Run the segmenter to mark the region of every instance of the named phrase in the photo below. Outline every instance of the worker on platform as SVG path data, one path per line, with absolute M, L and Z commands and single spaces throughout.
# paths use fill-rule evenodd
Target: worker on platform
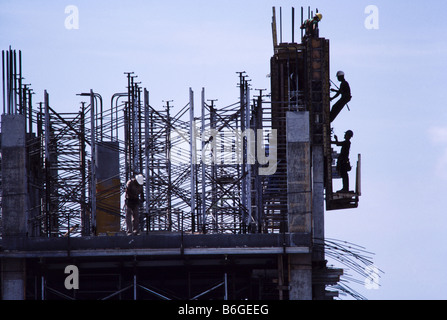
M 140 202 L 144 202 L 144 197 L 143 188 L 144 178 L 142 174 L 137 174 L 134 178 L 130 179 L 126 184 L 125 200 L 126 212 L 126 220 L 127 236 L 132 234 L 136 235 L 140 233 L 139 220 L 139 208 Z
M 312 19 L 308 19 L 304 21 L 300 28 L 305 30 L 305 36 L 312 37 L 318 37 L 318 23 L 322 20 L 322 16 L 323 17 L 321 13 L 316 13 L 316 14 Z
M 337 74 L 337 79 L 341 82 L 340 84 L 340 88 L 330 90 L 337 93 L 334 97 L 330 98 L 331 101 L 338 97 L 340 95 L 342 96 L 341 97 L 333 106 L 330 112 L 330 121 L 332 122 L 337 116 L 343 108 L 351 99 L 352 98 L 349 84 L 345 79 L 345 75 L 343 71 L 338 71 Z
M 342 147 L 337 161 L 336 168 L 342 179 L 343 186 L 341 190 L 336 192 L 349 192 L 349 179 L 348 172 L 351 171 L 351 166 L 349 158 L 350 147 L 351 143 L 350 140 L 353 136 L 353 131 L 349 130 L 345 132 L 344 141 L 339 142 L 337 136 L 334 136 L 335 140 L 330 143 L 335 144 Z

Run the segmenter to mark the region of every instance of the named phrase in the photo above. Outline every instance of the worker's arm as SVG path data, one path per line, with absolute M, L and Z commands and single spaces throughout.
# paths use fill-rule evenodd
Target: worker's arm
M 338 138 L 335 134 L 334 139 L 335 137 L 335 141 L 331 141 L 331 144 L 334 144 L 338 146 L 342 146 L 343 144 L 343 142 L 339 142 L 338 139 Z
M 336 145 L 339 146 L 343 146 L 343 142 L 336 141 L 332 141 L 331 143 Z
M 336 98 L 341 94 L 340 90 L 331 89 L 332 90 L 330 91 L 337 92 L 335 96 L 329 99 L 332 100 Z

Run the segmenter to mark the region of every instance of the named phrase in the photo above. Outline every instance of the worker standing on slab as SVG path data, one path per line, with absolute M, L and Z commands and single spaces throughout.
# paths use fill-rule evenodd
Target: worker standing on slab
M 129 180 L 126 184 L 125 202 L 126 210 L 126 220 L 127 236 L 132 234 L 136 235 L 140 233 L 139 222 L 139 208 L 140 202 L 144 202 L 144 197 L 143 188 L 144 178 L 142 174 L 138 174 L 133 178 Z
M 350 140 L 353 136 L 353 131 L 349 130 L 345 132 L 344 141 L 340 142 L 335 134 L 334 138 L 336 140 L 330 143 L 335 144 L 342 147 L 338 158 L 336 167 L 342 179 L 343 188 L 336 192 L 349 192 L 349 179 L 348 172 L 351 171 L 351 166 L 349 158 L 350 147 L 351 143 Z
M 335 96 L 329 99 L 332 101 L 340 95 L 341 95 L 341 97 L 333 106 L 330 112 L 330 121 L 332 122 L 337 116 L 343 108 L 351 99 L 352 98 L 349 83 L 344 79 L 345 75 L 343 71 L 338 71 L 337 74 L 337 79 L 341 82 L 339 90 L 333 89 L 330 91 L 337 92 Z

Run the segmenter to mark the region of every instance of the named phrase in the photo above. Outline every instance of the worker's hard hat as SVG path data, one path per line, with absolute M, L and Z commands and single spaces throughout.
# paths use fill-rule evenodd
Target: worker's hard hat
M 336 75 L 338 76 L 336 77 L 343 76 L 345 75 L 343 71 L 338 71 Z
M 135 178 L 138 183 L 138 184 L 143 185 L 144 179 L 143 175 L 141 174 L 137 174 Z
M 319 21 L 321 21 L 323 16 L 322 15 L 321 13 L 318 13 L 314 16 L 318 17 Z
M 348 136 L 353 137 L 353 131 L 349 130 L 345 132 Z

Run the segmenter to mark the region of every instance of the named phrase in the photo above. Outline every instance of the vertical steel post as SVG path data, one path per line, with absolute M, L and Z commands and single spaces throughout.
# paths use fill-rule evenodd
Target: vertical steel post
M 41 300 L 45 300 L 45 277 L 43 274 L 41 277 Z
M 28 105 L 28 111 L 29 117 L 28 116 L 29 125 L 28 123 L 29 129 L 29 133 L 33 134 L 32 123 L 32 94 L 31 90 L 32 89 L 28 90 L 28 101 L 27 99 Z
M 142 131 L 143 127 L 142 120 L 141 99 L 141 92 L 142 88 L 138 87 L 138 92 L 137 90 L 138 96 L 138 137 L 139 143 L 138 141 L 139 148 L 138 153 L 139 151 L 139 172 L 143 174 L 143 160 Z
M 294 40 L 295 22 L 295 10 L 293 6 L 292 8 L 292 43 L 296 42 Z
M 154 171 L 155 166 L 154 147 L 154 111 L 150 106 L 148 103 L 148 108 L 150 108 L 150 119 L 149 123 L 150 127 L 150 139 L 151 139 L 149 143 L 150 143 L 150 157 L 148 165 L 148 177 L 150 172 L 152 173 L 151 178 L 151 182 L 153 181 L 152 175 L 153 176 L 155 176 Z M 151 183 L 150 188 L 149 187 L 151 197 L 154 197 L 156 188 L 155 184 Z M 146 201 L 152 200 L 153 199 L 148 196 L 147 195 Z M 150 224 L 148 224 L 148 229 L 150 228 Z M 148 209 L 149 207 L 149 202 L 148 204 Z
M 170 107 L 169 102 L 171 101 L 166 101 L 167 105 L 166 106 L 167 121 L 168 125 L 166 127 L 166 165 L 168 178 L 167 195 L 167 209 L 168 227 L 168 231 L 172 231 L 172 174 L 172 167 L 171 150 L 172 146 L 171 141 L 171 126 Z
M 22 75 L 21 50 L 19 50 L 18 68 L 19 70 L 18 77 L 16 76 L 17 77 L 18 85 L 16 89 L 18 92 L 19 102 L 20 106 L 19 111 L 20 114 L 24 113 L 25 115 L 25 106 L 23 105 L 22 94 Z
M 124 113 L 124 140 L 125 160 L 125 182 L 129 181 L 130 176 L 130 172 L 129 165 L 130 161 L 129 142 L 129 115 L 128 117 L 129 111 L 128 113 L 129 107 L 129 102 L 125 102 Z
M 263 205 L 264 204 L 263 197 L 262 181 L 259 174 L 259 163 L 257 160 L 254 168 L 256 180 L 256 215 L 257 231 L 262 233 L 262 227 L 264 210 Z M 263 124 L 262 101 L 262 90 L 263 89 L 259 90 L 259 95 L 256 107 L 256 123 L 255 127 L 256 133 L 256 153 L 262 150 L 263 132 Z M 258 160 L 260 156 L 257 154 Z
M 47 91 L 45 89 L 44 94 L 45 130 L 45 138 L 44 136 L 45 142 L 45 212 L 46 222 L 45 220 L 46 226 L 47 236 L 50 237 L 51 235 L 51 222 L 50 224 L 51 218 L 50 219 L 51 212 L 50 208 L 51 200 L 51 192 L 50 188 L 51 184 L 50 177 L 50 150 L 49 146 L 50 142 L 50 125 L 49 120 L 50 122 L 49 111 L 49 99 Z
M 10 58 L 9 51 L 6 51 L 6 112 L 4 113 L 10 114 Z
M 8 112 L 9 114 L 13 114 L 13 104 L 14 106 L 13 99 L 13 53 L 11 47 L 9 50 L 8 69 Z
M 280 7 L 280 43 L 282 43 L 282 7 Z
M 191 87 L 189 90 L 189 104 L 190 126 L 190 174 L 190 187 L 191 197 L 190 201 L 191 211 L 192 220 L 194 220 L 195 208 L 196 195 L 195 194 L 195 183 L 196 178 L 195 174 L 196 158 L 196 141 L 195 132 L 194 109 L 194 93 Z
M 246 110 L 245 99 L 245 80 L 242 72 L 240 72 L 240 98 L 239 96 L 240 101 L 241 123 L 241 133 L 238 138 L 238 147 L 237 154 L 241 156 L 242 163 L 241 170 L 242 168 L 241 174 L 242 178 L 241 185 L 242 190 L 241 191 L 242 213 L 241 211 L 242 225 L 242 232 L 246 233 L 247 222 L 246 201 L 247 197 L 246 192 L 246 181 L 245 177 L 246 173 L 246 155 L 245 153 L 246 149 L 246 145 L 245 140 L 243 134 L 245 131 L 245 114 Z M 240 160 L 238 158 L 238 166 Z M 241 148 L 241 144 L 242 146 L 242 151 Z
M 206 226 L 206 173 L 205 162 L 203 161 L 204 157 L 205 141 L 203 140 L 205 127 L 205 90 L 206 89 L 202 88 L 201 97 L 201 142 L 202 140 L 201 149 L 201 175 L 202 173 L 201 182 L 201 204 L 203 230 Z M 218 221 L 213 221 L 216 222 Z
M 145 191 L 146 195 L 145 209 L 146 221 L 146 225 L 147 227 L 146 232 L 148 232 L 149 226 L 148 222 L 149 216 L 149 202 L 151 198 L 150 189 L 150 182 L 149 175 L 150 165 L 149 160 L 150 162 L 149 153 L 149 138 L 150 140 L 149 133 L 149 94 L 148 89 L 144 88 L 144 122 L 145 144 L 145 172 L 144 172 L 146 179 Z
M 127 103 L 124 109 L 124 133 L 125 155 L 125 161 L 126 179 L 126 183 L 130 178 L 131 173 L 132 157 L 131 133 L 131 125 L 132 121 L 131 120 L 132 92 L 133 81 L 131 75 L 134 72 L 125 72 L 127 75 L 128 84 L 127 87 L 128 91 L 127 92 Z
M 7 113 L 6 112 L 6 102 L 5 81 L 5 52 L 6 51 L 2 50 L 2 80 L 3 98 L 3 114 Z
M 211 154 L 212 152 L 211 161 L 212 161 L 211 172 L 211 202 L 213 205 L 212 209 L 212 214 L 216 220 L 216 227 L 218 223 L 218 213 L 216 208 L 217 196 L 217 185 L 216 181 L 217 177 L 217 148 L 218 147 L 216 143 L 213 138 L 213 142 L 211 144 Z M 214 102 L 215 100 L 211 100 L 210 111 L 210 128 L 213 135 L 216 128 L 216 113 L 214 107 Z
M 303 12 L 304 8 L 302 6 L 301 8 L 301 26 L 302 26 L 304 22 L 303 18 L 304 14 L 304 10 Z M 301 42 L 303 39 L 303 29 L 301 29 Z
M 224 295 L 224 299 L 225 301 L 228 300 L 228 284 L 227 273 L 224 273 L 224 288 L 225 292 Z
M 137 282 L 136 273 L 134 272 L 136 272 L 134 269 L 133 282 L 133 300 L 137 300 Z
M 13 103 L 14 113 L 17 114 L 17 97 L 16 93 L 17 85 L 17 81 L 16 77 L 17 73 L 17 63 L 16 50 L 14 50 L 13 53 L 13 69 L 12 78 L 13 84 L 12 88 L 13 98 Z
M 137 86 L 135 83 L 132 87 L 132 126 L 133 132 L 132 130 L 133 154 L 133 174 L 136 174 L 139 169 L 139 152 L 138 129 L 138 118 L 137 93 L 136 95 L 137 90 Z
M 247 82 L 246 81 L 245 98 L 245 103 L 246 107 L 245 116 L 245 122 L 246 122 L 245 126 L 247 134 L 244 134 L 246 141 L 245 149 L 244 150 L 246 166 L 246 173 L 247 171 L 246 182 L 247 196 L 246 203 L 248 211 L 248 220 L 249 218 L 248 224 L 252 223 L 251 222 L 252 216 L 252 196 L 251 187 L 252 185 L 251 180 L 253 157 L 255 155 L 251 154 L 252 146 L 253 141 L 252 140 L 250 121 L 250 90 Z
M 96 175 L 96 145 L 95 110 L 95 99 L 93 90 L 91 88 L 90 92 L 90 96 L 91 128 L 91 218 L 92 226 L 96 233 L 96 186 L 97 182 Z
M 27 112 L 28 112 L 27 105 L 27 91 L 28 89 L 26 84 L 24 84 L 22 89 L 22 87 L 19 88 L 20 96 L 20 102 L 21 108 L 20 106 L 21 114 L 23 114 L 25 116 L 25 132 L 28 132 L 29 122 L 26 121 L 29 118 Z
M 80 140 L 80 147 L 81 169 L 81 193 L 80 197 L 81 203 L 81 215 L 82 235 L 86 236 L 89 235 L 90 224 L 87 218 L 86 209 L 86 194 L 85 196 L 86 188 L 86 165 L 85 142 L 85 102 L 82 102 L 81 110 L 80 115 L 80 131 L 81 135 Z

